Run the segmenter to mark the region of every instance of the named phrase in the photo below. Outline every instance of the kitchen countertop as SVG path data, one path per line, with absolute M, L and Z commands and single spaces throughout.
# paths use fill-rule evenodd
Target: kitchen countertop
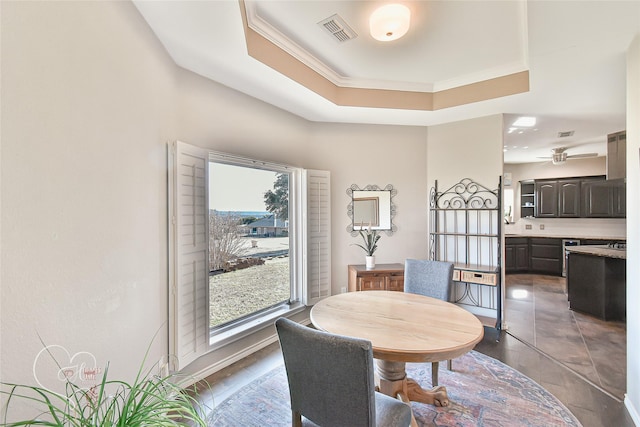
M 622 249 L 617 249 L 608 247 L 605 245 L 584 245 L 580 246 L 568 246 L 564 248 L 568 252 L 577 253 L 596 256 L 603 257 L 623 259 L 626 259 L 626 250 Z

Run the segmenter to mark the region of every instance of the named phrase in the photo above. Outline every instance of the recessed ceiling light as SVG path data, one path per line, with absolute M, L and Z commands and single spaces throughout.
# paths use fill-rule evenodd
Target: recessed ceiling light
M 534 117 L 527 116 L 523 116 L 521 117 L 520 117 L 514 122 L 512 126 L 517 127 L 531 127 L 535 126 L 536 122 L 536 118 Z
M 503 152 L 507 152 L 508 151 L 505 147 L 503 150 Z

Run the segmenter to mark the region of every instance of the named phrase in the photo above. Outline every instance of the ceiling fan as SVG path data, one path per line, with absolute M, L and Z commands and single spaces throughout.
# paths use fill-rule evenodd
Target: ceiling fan
M 544 157 L 537 157 L 543 159 L 550 159 L 554 165 L 558 165 L 563 164 L 569 159 L 597 157 L 599 155 L 596 153 L 588 153 L 568 155 L 566 147 L 560 147 L 551 149 L 553 155 Z

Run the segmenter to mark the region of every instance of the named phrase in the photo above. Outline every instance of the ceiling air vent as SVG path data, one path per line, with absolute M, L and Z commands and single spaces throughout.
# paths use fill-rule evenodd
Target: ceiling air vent
M 338 41 L 342 43 L 353 39 L 357 37 L 357 33 L 353 29 L 349 27 L 343 19 L 339 15 L 335 14 L 317 23 L 334 38 Z
M 562 131 L 557 133 L 559 138 L 564 138 L 569 137 L 574 135 L 574 131 Z

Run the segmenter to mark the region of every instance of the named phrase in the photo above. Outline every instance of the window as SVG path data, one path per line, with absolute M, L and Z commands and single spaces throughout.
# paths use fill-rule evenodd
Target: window
M 504 219 L 506 223 L 512 223 L 514 216 L 514 190 L 511 188 L 504 188 L 504 199 L 503 203 L 504 207 Z
M 214 347 L 265 325 L 261 321 L 316 302 L 330 294 L 330 209 L 329 172 L 312 171 L 211 152 L 180 142 L 171 144 L 169 152 L 169 342 L 176 364 L 172 369 L 179 370 Z M 260 197 L 268 202 L 261 208 L 257 204 Z
M 290 169 L 263 165 L 259 168 L 237 164 L 227 164 L 224 157 L 214 155 L 214 160 L 209 162 L 209 304 L 209 315 L 212 334 L 285 304 L 289 304 L 298 300 L 291 275 L 291 264 L 296 258 L 289 240 L 292 236 L 288 228 L 290 185 L 293 173 Z

